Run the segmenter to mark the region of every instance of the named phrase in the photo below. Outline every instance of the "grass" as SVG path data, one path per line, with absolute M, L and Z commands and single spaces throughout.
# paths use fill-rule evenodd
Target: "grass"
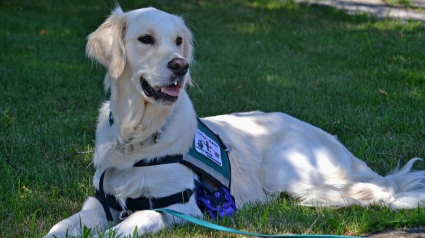
M 407 7 L 411 6 L 412 2 L 411 4 L 411 1 L 407 0 L 384 0 L 385 3 L 397 5 L 401 5 Z
M 386 174 L 413 157 L 425 157 L 425 57 L 423 53 L 425 42 L 425 28 L 422 23 L 410 21 L 406 23 L 389 20 L 377 20 L 364 15 L 352 16 L 337 10 L 302 7 L 290 2 L 269 0 L 197 1 L 147 2 L 121 1 L 121 6 L 126 10 L 152 5 L 170 12 L 184 14 L 196 37 L 196 64 L 193 68 L 193 75 L 198 86 L 188 90 L 199 116 L 204 116 L 249 110 L 282 111 L 315 125 L 337 136 L 355 155 L 363 159 L 378 173 Z M 105 71 L 100 65 L 94 65 L 84 56 L 85 38 L 100 25 L 114 5 L 113 1 L 23 1 L 2 1 L 0 41 L 0 172 L 2 179 L 0 190 L 0 237 L 38 237 L 44 234 L 58 221 L 80 210 L 86 196 L 95 194 L 90 182 L 94 171 L 91 162 L 97 111 L 101 102 L 107 99 L 102 84 Z M 425 225 L 425 209 L 394 211 L 378 207 L 367 209 L 352 206 L 337 210 L 296 206 L 296 200 L 283 196 L 266 206 L 251 205 L 243 208 L 234 216 L 218 223 L 235 228 L 253 232 L 272 233 L 346 234 L 359 235 L 386 228 L 394 229 Z M 241 237 L 212 231 L 191 225 L 185 225 L 160 232 L 157 237 Z M 415 165 L 416 170 L 425 170 L 425 163 L 420 162 Z

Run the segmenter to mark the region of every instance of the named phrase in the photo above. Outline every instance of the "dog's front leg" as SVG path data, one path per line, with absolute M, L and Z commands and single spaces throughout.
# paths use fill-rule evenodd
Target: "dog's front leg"
M 132 235 L 136 232 L 138 236 L 148 233 L 155 233 L 175 223 L 180 223 L 182 219 L 180 219 L 168 214 L 154 211 L 150 210 L 145 210 L 143 211 L 137 211 L 117 225 L 113 227 L 104 233 L 105 237 L 127 237 Z M 169 209 L 179 211 L 183 213 L 202 218 L 203 214 L 202 213 L 196 204 L 195 199 L 192 197 L 191 201 L 186 204 L 177 204 L 167 207 Z
M 166 226 L 170 224 L 170 217 L 164 214 L 155 211 L 149 210 L 142 211 L 138 211 L 134 213 L 130 216 L 114 227 L 104 232 L 104 237 L 127 237 L 133 235 L 137 228 L 137 234 L 140 235 L 148 233 L 155 233 L 166 227 Z
M 106 219 L 105 213 L 102 206 L 99 201 L 95 198 L 89 197 L 85 203 L 81 211 L 75 214 L 68 218 L 61 221 L 52 227 L 48 234 L 44 237 L 73 237 L 82 235 L 82 231 L 84 227 L 91 229 L 91 233 L 104 230 L 108 227 L 108 223 Z M 115 216 L 116 211 L 112 211 Z

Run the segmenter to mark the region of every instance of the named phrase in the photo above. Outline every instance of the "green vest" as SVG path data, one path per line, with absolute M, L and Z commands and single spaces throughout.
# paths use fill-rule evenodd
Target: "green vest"
M 231 179 L 231 170 L 229 158 L 227 153 L 228 149 L 219 137 L 219 136 L 212 131 L 197 117 L 198 125 L 192 146 L 187 154 L 184 154 L 181 163 L 191 168 L 212 181 L 221 187 L 225 187 L 230 189 Z

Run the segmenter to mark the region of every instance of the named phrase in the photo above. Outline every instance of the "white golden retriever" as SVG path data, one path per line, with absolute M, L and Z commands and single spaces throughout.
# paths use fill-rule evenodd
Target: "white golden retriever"
M 142 160 L 148 161 L 168 155 L 186 154 L 192 145 L 197 125 L 196 113 L 184 87 L 191 82 L 189 68 L 193 58 L 192 35 L 181 18 L 153 8 L 145 8 L 124 13 L 118 6 L 102 25 L 89 36 L 86 50 L 88 55 L 109 69 L 104 80 L 105 88 L 111 90 L 110 100 L 101 107 L 97 125 L 94 161 L 96 169 L 93 182 L 96 189 L 114 196 L 123 209 L 127 206 L 128 199 L 142 197 L 158 199 L 189 189 L 194 189 L 198 175 L 191 169 L 179 163 L 175 163 L 144 167 L 133 167 L 135 163 Z M 375 204 L 397 209 L 423 207 L 425 203 L 425 171 L 410 172 L 411 167 L 417 159 L 413 159 L 399 171 L 383 177 L 371 170 L 365 163 L 354 156 L 333 136 L 318 128 L 283 113 L 265 113 L 256 111 L 202 118 L 203 122 L 218 135 L 232 149 L 229 153 L 232 172 L 231 192 L 239 208 L 247 203 L 263 202 L 282 192 L 298 198 L 301 204 L 339 207 L 354 204 L 365 206 Z M 138 235 L 158 231 L 179 220 L 169 215 L 148 209 L 135 211 L 122 221 L 118 218 L 121 213 L 112 207 L 108 208 L 113 218 L 112 224 L 108 223 L 103 205 L 97 198 L 89 197 L 81 211 L 53 226 L 47 237 L 77 236 L 81 234 L 81 225 L 92 228 L 92 232 L 116 231 L 119 235 L 132 235 L 136 227 Z M 190 194 L 189 200 L 165 207 L 198 217 L 204 216 L 197 204 L 195 194 Z

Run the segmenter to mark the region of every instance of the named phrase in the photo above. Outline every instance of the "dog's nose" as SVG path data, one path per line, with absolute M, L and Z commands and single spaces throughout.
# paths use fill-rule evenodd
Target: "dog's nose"
M 189 64 L 188 63 L 185 59 L 181 58 L 175 58 L 168 62 L 168 67 L 175 75 L 182 76 L 186 74 L 189 68 Z

